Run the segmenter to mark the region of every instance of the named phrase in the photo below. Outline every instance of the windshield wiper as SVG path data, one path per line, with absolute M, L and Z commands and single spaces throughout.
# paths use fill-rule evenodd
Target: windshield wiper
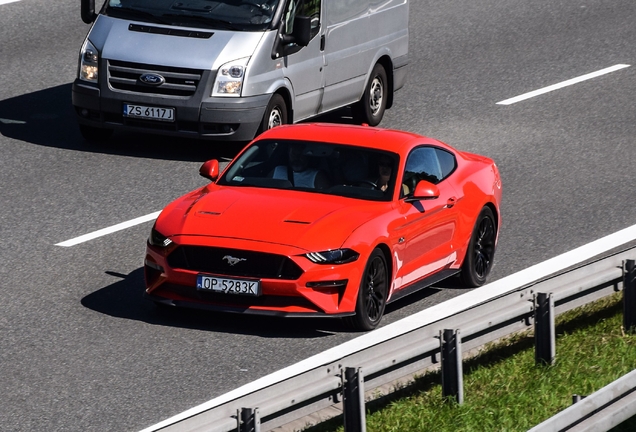
M 170 23 L 151 13 L 144 11 L 136 9 L 125 7 L 108 7 L 106 11 L 109 16 L 114 16 L 122 18 L 128 18 L 132 17 L 146 21 L 163 24 L 170 24 Z
M 204 24 L 207 28 L 217 29 L 220 27 L 227 30 L 242 30 L 242 28 L 238 27 L 232 23 L 227 21 L 206 17 L 195 15 L 173 14 L 163 14 L 162 17 L 169 18 L 172 20 L 172 24 L 176 25 L 183 24 L 191 23 Z

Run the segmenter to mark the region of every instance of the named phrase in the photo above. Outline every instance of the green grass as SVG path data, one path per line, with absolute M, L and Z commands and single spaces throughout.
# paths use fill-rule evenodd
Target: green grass
M 552 366 L 535 366 L 533 338 L 531 333 L 522 334 L 489 347 L 477 357 L 464 362 L 464 405 L 442 398 L 439 372 L 432 372 L 416 379 L 413 385 L 379 401 L 367 403 L 367 432 L 407 431 L 464 432 L 473 431 L 525 431 L 571 405 L 573 394 L 588 395 L 636 368 L 636 334 L 624 334 L 622 327 L 622 296 L 618 294 L 559 316 L 556 323 L 556 360 Z M 342 417 L 309 429 L 317 432 L 342 431 Z M 614 429 L 623 431 L 636 430 L 636 420 L 630 422 Z

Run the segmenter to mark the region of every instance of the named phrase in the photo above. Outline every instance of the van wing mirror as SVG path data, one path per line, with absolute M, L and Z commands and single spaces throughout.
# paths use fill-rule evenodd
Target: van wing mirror
M 279 34 L 279 36 L 274 44 L 272 51 L 272 59 L 278 58 L 282 55 L 289 55 L 299 51 L 304 47 L 308 45 L 311 39 L 311 18 L 304 16 L 296 16 L 294 19 L 294 26 L 291 34 Z
M 294 29 L 292 33 L 294 40 L 293 42 L 302 47 L 308 46 L 311 38 L 311 18 L 306 16 L 296 16 L 294 20 Z
M 204 163 L 200 168 L 199 173 L 201 176 L 211 180 L 211 181 L 215 181 L 218 177 L 219 173 L 219 164 L 217 160 L 213 159 L 214 160 L 209 160 Z
M 91 24 L 95 20 L 96 16 L 95 11 L 95 4 L 94 0 L 81 0 L 81 20 L 87 24 Z

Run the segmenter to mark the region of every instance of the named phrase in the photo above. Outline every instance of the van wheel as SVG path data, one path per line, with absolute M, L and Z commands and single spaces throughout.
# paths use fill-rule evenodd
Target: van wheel
M 288 123 L 287 114 L 287 107 L 284 98 L 279 94 L 274 94 L 270 100 L 267 107 L 259 129 L 258 134 L 278 126 Z
M 85 140 L 89 142 L 100 143 L 107 141 L 111 137 L 113 133 L 113 129 L 100 128 L 84 125 L 79 125 L 80 132 L 82 136 Z
M 354 108 L 356 119 L 361 123 L 366 123 L 371 126 L 375 126 L 379 124 L 383 117 L 387 101 L 387 76 L 384 67 L 379 63 L 375 65 L 362 97 Z

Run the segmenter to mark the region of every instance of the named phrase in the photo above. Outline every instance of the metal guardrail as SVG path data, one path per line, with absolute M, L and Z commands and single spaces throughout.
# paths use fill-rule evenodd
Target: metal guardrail
M 636 415 L 636 369 L 594 393 L 576 402 L 571 406 L 531 429 L 527 432 L 586 431 L 607 431 Z
M 598 259 L 611 250 L 636 240 L 636 225 L 557 257 L 381 328 L 255 381 L 148 428 L 141 432 L 250 431 L 267 431 L 287 425 L 334 406 L 345 407 L 345 423 L 364 425 L 364 394 L 401 379 L 441 365 L 441 337 L 444 330 L 453 329 L 461 335 L 461 351 L 468 353 L 498 339 L 529 328 L 534 322 L 537 293 L 549 293 L 556 315 L 614 293 L 622 288 L 623 261 L 636 257 L 636 246 Z M 342 399 L 356 392 L 363 397 L 354 398 L 361 406 L 346 407 Z

